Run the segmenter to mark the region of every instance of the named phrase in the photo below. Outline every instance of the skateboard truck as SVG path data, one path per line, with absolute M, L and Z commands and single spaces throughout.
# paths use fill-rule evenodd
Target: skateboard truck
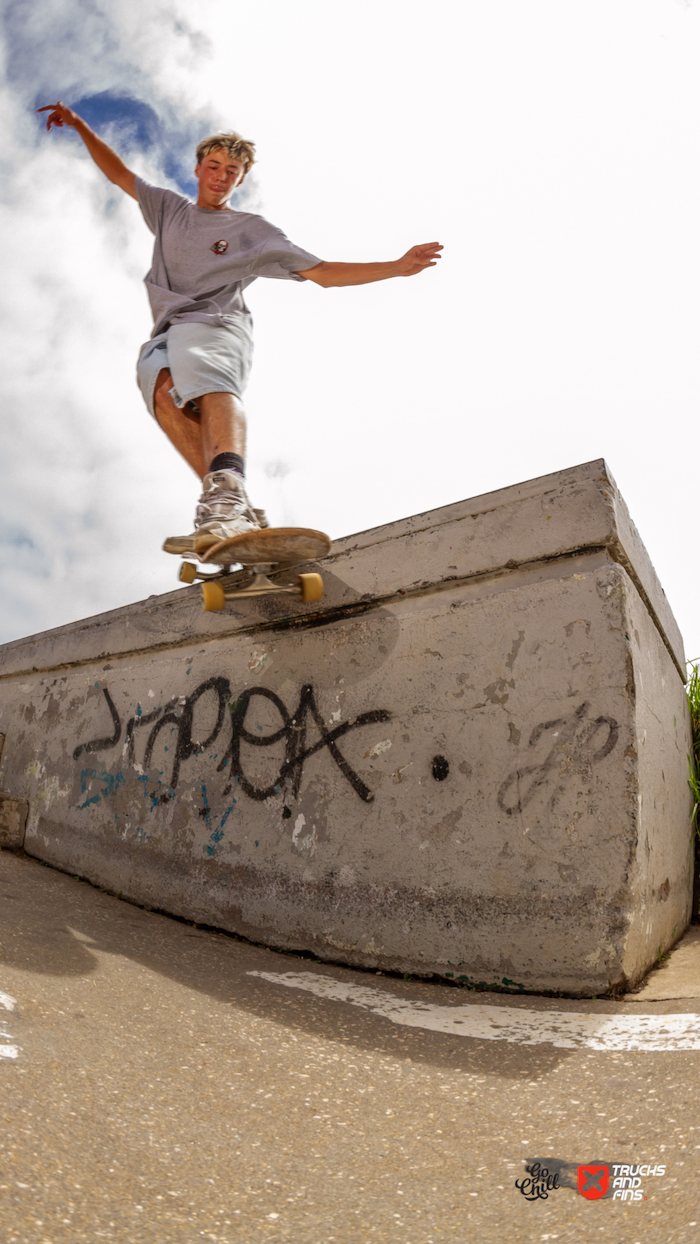
M 198 571 L 193 563 L 185 561 L 181 566 L 179 576 L 181 582 L 191 584 L 197 579 L 201 580 L 203 607 L 205 611 L 220 611 L 224 609 L 227 600 L 244 597 L 269 595 L 290 594 L 298 596 L 306 603 L 321 599 L 323 592 L 323 579 L 318 573 L 299 574 L 295 585 L 284 585 L 272 582 L 266 572 L 272 569 L 272 564 L 260 564 L 251 566 L 252 573 L 243 587 L 227 588 L 220 582 L 229 572 L 229 566 L 222 567 L 221 572 L 209 573 Z

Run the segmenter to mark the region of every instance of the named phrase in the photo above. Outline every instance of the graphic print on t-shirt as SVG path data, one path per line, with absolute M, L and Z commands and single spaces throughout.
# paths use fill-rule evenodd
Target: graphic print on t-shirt
M 220 255 L 224 254 L 228 248 L 228 242 L 222 239 L 216 242 L 212 245 L 211 249 L 215 254 Z

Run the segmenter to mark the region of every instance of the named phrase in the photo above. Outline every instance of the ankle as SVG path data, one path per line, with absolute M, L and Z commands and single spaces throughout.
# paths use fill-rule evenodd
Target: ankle
M 243 458 L 238 454 L 231 452 L 223 452 L 215 456 L 212 460 L 209 466 L 209 473 L 222 470 L 227 470 L 232 471 L 242 478 L 245 478 L 244 462 Z

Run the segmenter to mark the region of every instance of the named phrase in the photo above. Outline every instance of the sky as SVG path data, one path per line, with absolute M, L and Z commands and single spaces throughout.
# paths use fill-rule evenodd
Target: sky
M 152 328 L 143 281 L 153 242 L 135 202 L 107 183 L 72 132 L 45 130 L 34 109 L 57 99 L 76 107 L 137 173 L 191 195 L 194 146 L 207 133 L 234 128 L 257 144 L 258 160 L 234 206 L 263 214 L 300 245 L 328 260 L 393 260 L 415 243 L 439 240 L 446 247 L 439 266 L 418 276 L 351 289 L 323 290 L 311 283 L 259 280 L 246 293 L 255 321 L 256 359 L 245 401 L 249 417 L 248 492 L 274 522 L 317 527 L 336 537 L 604 456 L 646 544 L 683 633 L 688 657 L 700 657 L 700 618 L 696 570 L 700 175 L 700 0 L 353 0 L 353 4 L 313 0 L 7 0 L 1 13 L 4 54 L 0 209 L 4 280 L 0 290 L 3 416 L 0 426 L 0 643 L 174 588 L 179 561 L 159 551 L 164 536 L 191 531 L 199 484 L 148 416 L 134 381 L 136 356 Z

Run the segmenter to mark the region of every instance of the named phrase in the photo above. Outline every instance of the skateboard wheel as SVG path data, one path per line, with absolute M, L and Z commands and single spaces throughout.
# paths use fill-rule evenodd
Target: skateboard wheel
M 223 588 L 220 583 L 212 582 L 206 582 L 202 584 L 203 607 L 205 611 L 220 611 L 224 609 L 226 601 L 225 593 Z
M 298 585 L 301 589 L 301 594 L 303 602 L 312 602 L 321 599 L 323 595 L 323 580 L 320 574 L 314 573 L 308 573 L 299 575 Z
M 191 584 L 195 581 L 196 573 L 196 568 L 194 564 L 185 561 L 181 565 L 179 573 L 179 581 L 183 583 Z

